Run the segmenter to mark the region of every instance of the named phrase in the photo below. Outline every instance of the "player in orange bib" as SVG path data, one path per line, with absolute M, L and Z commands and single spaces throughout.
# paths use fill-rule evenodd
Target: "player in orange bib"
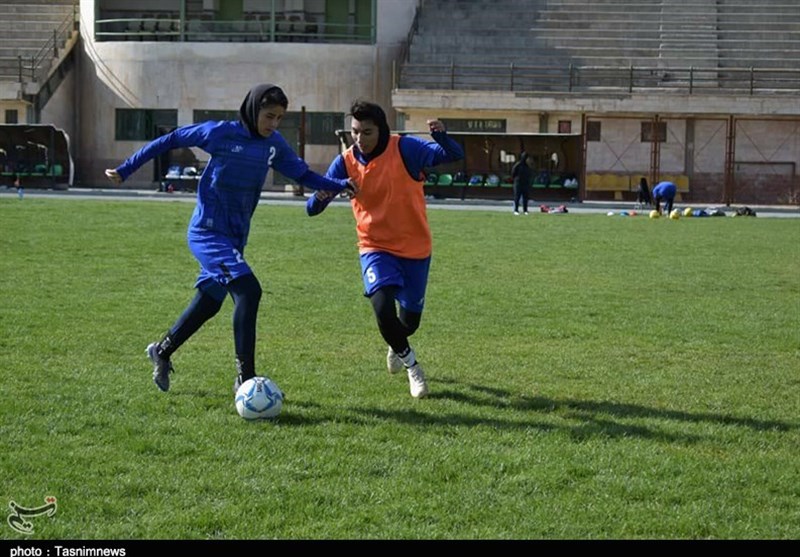
M 408 340 L 420 325 L 432 252 L 431 234 L 427 219 L 423 186 L 424 178 L 423 169 L 462 159 L 464 155 L 461 145 L 447 136 L 443 122 L 429 119 L 428 124 L 433 141 L 427 141 L 411 135 L 391 135 L 385 113 L 379 105 L 357 100 L 350 109 L 353 146 L 333 161 L 326 174 L 329 178 L 349 179 L 357 188 L 357 194 L 350 199 L 356 226 L 365 296 L 370 299 L 381 335 L 388 344 L 387 365 L 390 374 L 406 369 L 412 397 L 421 399 L 429 393 L 424 373 Z M 310 216 L 320 214 L 337 194 L 318 192 L 307 200 L 307 211 Z

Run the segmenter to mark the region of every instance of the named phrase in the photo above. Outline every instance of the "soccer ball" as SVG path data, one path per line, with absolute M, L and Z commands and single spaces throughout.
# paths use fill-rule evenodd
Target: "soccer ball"
M 669 218 L 673 220 L 677 220 L 680 219 L 681 214 L 679 210 L 677 209 L 673 209 L 669 216 Z
M 660 213 L 656 210 L 651 210 L 649 214 L 649 218 L 654 219 L 656 219 L 660 217 Z
M 282 392 L 271 379 L 261 376 L 256 376 L 246 381 L 239 387 L 235 396 L 235 404 L 238 414 L 243 418 L 249 420 L 277 418 L 281 411 L 284 397 Z

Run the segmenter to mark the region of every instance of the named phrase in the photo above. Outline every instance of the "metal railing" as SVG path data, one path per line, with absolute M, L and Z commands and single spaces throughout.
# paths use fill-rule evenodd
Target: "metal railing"
M 98 41 L 171 41 L 194 42 L 310 42 L 360 44 L 373 44 L 375 40 L 375 30 L 372 24 L 341 24 L 324 22 L 281 20 L 257 20 L 223 21 L 203 19 L 155 18 L 126 18 L 122 19 L 104 19 L 95 21 L 95 36 Z
M 14 80 L 20 83 L 31 82 L 37 82 L 46 77 L 45 73 L 51 68 L 53 60 L 59 58 L 59 49 L 71 38 L 72 34 L 78 27 L 78 5 L 74 2 L 72 12 L 63 19 L 52 31 L 50 38 L 44 42 L 37 52 L 30 56 L 0 57 L 0 80 Z
M 499 65 L 434 64 L 405 64 L 400 67 L 398 89 L 429 89 L 507 91 L 526 93 L 550 92 L 559 93 L 582 93 L 668 91 L 689 94 L 744 94 L 753 95 L 771 93 L 797 94 L 800 90 L 800 69 L 746 68 L 709 68 L 685 67 L 667 68 L 635 66 L 578 66 L 572 64 L 555 66 Z
M 418 6 L 414 14 L 413 20 L 405 40 L 402 45 L 400 57 L 399 58 L 404 64 L 409 62 L 410 48 L 413 38 L 418 33 L 420 14 L 420 9 Z

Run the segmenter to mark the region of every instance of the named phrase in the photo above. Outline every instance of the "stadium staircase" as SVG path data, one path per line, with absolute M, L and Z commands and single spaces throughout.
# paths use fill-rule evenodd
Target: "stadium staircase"
M 37 115 L 63 79 L 72 66 L 72 49 L 77 41 L 77 0 L 1 0 L 0 5 L 0 32 L 4 36 L 0 46 L 0 99 L 7 100 L 25 99 L 32 103 Z

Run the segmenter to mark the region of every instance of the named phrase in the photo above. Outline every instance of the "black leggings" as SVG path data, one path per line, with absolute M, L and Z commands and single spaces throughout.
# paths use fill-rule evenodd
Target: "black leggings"
M 226 288 L 234 300 L 233 325 L 236 356 L 247 368 L 254 368 L 256 333 L 256 320 L 262 292 L 260 284 L 254 275 L 248 274 L 231 281 Z M 162 356 L 167 358 L 185 342 L 207 321 L 219 312 L 225 299 L 219 299 L 199 288 L 194 298 L 170 330 L 166 342 L 162 342 Z
M 657 197 L 655 201 L 656 209 L 660 211 L 660 205 L 663 200 L 664 203 L 664 210 L 665 214 L 669 215 L 673 209 L 674 197 L 668 198 Z
M 397 286 L 388 286 L 379 289 L 371 295 L 370 299 L 381 335 L 395 353 L 400 354 L 406 351 L 409 347 L 408 339 L 419 327 L 422 313 L 409 311 L 401 306 L 398 314 L 395 299 L 398 290 Z
M 256 336 L 256 327 L 258 310 L 262 293 L 262 289 L 259 282 L 252 273 L 233 280 L 227 287 L 234 301 L 233 324 L 236 355 L 246 368 L 254 368 Z
M 520 203 L 520 199 L 522 200 L 523 210 L 524 212 L 528 212 L 529 196 L 529 186 L 515 183 L 513 186 L 514 204 L 514 211 L 518 212 Z

